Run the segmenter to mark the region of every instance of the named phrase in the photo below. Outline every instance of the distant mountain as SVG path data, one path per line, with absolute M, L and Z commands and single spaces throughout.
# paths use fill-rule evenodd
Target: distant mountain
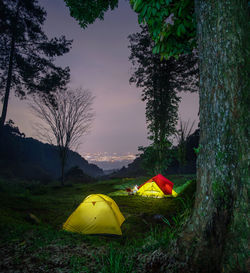
M 121 169 L 110 169 L 108 170 L 103 170 L 104 174 L 104 175 L 108 175 L 113 173 L 116 172 L 117 172 Z
M 92 161 L 93 163 L 97 165 L 104 170 L 110 170 L 114 169 L 115 170 L 120 169 L 124 166 L 128 166 L 129 162 L 130 164 L 132 160 L 124 159 L 123 160 L 109 161 Z
M 168 167 L 166 171 L 167 174 L 187 174 L 196 173 L 196 155 L 193 148 L 197 148 L 199 144 L 199 129 L 197 129 L 194 133 L 187 138 L 186 143 L 186 162 L 184 166 L 181 166 L 176 157 L 173 157 L 171 164 Z M 132 163 L 128 164 L 128 167 L 124 167 L 119 170 L 112 173 L 108 174 L 107 178 L 114 178 L 131 177 L 135 177 L 144 176 L 148 175 L 146 170 L 142 168 L 142 159 L 143 161 L 142 154 L 141 156 L 137 157 Z M 176 154 L 177 152 L 178 147 L 174 146 L 176 147 L 173 147 L 173 154 Z
M 4 129 L 4 133 L 3 137 L 0 141 L 0 173 L 21 177 L 28 179 L 50 179 L 48 178 L 56 179 L 60 177 L 60 159 L 55 145 L 45 144 L 33 138 L 26 138 L 24 134 L 20 133 L 19 129 L 11 124 L 7 124 Z M 90 164 L 80 155 L 77 152 L 69 151 L 68 160 L 66 166 L 66 172 L 73 167 L 77 166 L 85 173 L 90 176 L 95 177 L 103 175 L 103 170 L 94 164 Z
M 108 173 L 109 178 L 116 178 L 129 177 L 133 177 L 146 176 L 147 174 L 146 170 L 143 169 L 141 165 L 142 160 L 143 159 L 139 156 L 131 163 L 126 167 L 121 168 L 121 169 L 109 174 Z

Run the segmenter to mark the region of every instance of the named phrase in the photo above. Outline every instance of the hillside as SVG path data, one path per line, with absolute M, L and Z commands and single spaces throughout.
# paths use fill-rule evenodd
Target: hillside
M 167 174 L 196 174 L 196 159 L 197 157 L 193 148 L 197 148 L 199 144 L 199 128 L 194 133 L 189 136 L 186 141 L 186 154 L 185 159 L 186 161 L 184 165 L 181 165 L 177 158 L 178 150 L 178 146 L 174 146 L 172 149 L 172 153 L 173 157 L 171 162 L 166 171 Z M 132 162 L 127 166 L 129 167 L 124 167 L 119 170 L 112 173 L 107 176 L 110 178 L 134 177 L 147 176 L 147 171 L 143 167 L 143 155 L 140 155 Z
M 146 176 L 147 174 L 145 170 L 141 167 L 142 158 L 140 157 L 138 157 L 126 167 L 121 168 L 121 169 L 114 172 L 108 175 L 110 178 L 114 178 L 131 177 L 135 177 Z
M 0 144 L 0 171 L 2 174 L 21 177 L 28 179 L 57 179 L 60 175 L 60 161 L 56 146 L 45 144 L 33 138 L 26 138 L 24 134 L 20 133 L 18 128 L 10 125 L 6 125 L 2 142 Z M 98 166 L 91 164 L 80 155 L 77 152 L 69 151 L 68 161 L 66 165 L 66 172 L 73 167 L 78 166 L 85 174 L 95 177 L 103 175 L 103 171 Z

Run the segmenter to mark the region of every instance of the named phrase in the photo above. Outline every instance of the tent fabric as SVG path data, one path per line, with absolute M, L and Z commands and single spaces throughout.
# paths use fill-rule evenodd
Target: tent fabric
M 164 193 L 163 192 L 155 182 L 151 180 L 149 180 L 141 187 L 140 188 L 137 192 L 138 195 L 140 195 L 148 197 L 155 197 L 160 198 L 164 197 Z
M 107 196 L 102 194 L 92 194 L 87 196 L 84 200 L 70 216 L 64 224 L 63 229 L 68 231 L 80 233 L 85 234 L 107 234 L 122 235 L 121 226 L 125 219 L 114 200 Z
M 177 194 L 173 189 L 173 183 L 162 175 L 160 174 L 158 174 L 141 185 L 138 188 L 137 194 L 140 195 L 150 197 L 154 197 L 161 198 L 167 195 L 170 195 L 175 197 L 178 195 Z
M 157 183 L 157 184 L 166 195 L 172 194 L 173 184 L 174 186 L 173 182 L 172 182 L 163 176 L 164 175 L 159 174 L 151 179 Z

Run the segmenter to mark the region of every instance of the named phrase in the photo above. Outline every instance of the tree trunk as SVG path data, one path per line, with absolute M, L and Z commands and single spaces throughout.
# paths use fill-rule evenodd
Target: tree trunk
M 3 104 L 2 113 L 0 120 L 0 138 L 2 135 L 3 129 L 6 118 L 10 91 L 12 78 L 13 66 L 13 61 L 15 48 L 16 30 L 17 19 L 19 15 L 20 0 L 19 0 L 17 4 L 16 11 L 15 19 L 12 28 L 12 35 L 10 52 L 9 63 L 7 79 L 5 93 Z
M 61 185 L 64 186 L 65 177 L 64 173 L 65 165 L 66 164 L 62 163 L 61 170 Z
M 64 186 L 65 180 L 65 168 L 67 160 L 68 152 L 69 148 L 68 150 L 68 146 L 69 145 L 65 144 L 66 147 L 62 146 L 59 147 L 59 154 L 61 162 L 61 185 Z
M 61 154 L 60 157 L 61 155 L 61 185 L 64 186 L 65 176 L 65 154 Z
M 216 0 L 195 0 L 195 9 L 197 22 L 200 80 L 200 124 L 201 128 L 200 141 L 201 148 L 197 165 L 197 191 L 194 211 L 191 221 L 182 237 L 183 243 L 186 251 L 184 255 L 189 261 L 189 268 L 196 272 L 242 272 L 246 269 L 249 233 L 249 219 L 246 215 L 249 211 L 247 192 L 249 192 L 249 99 L 249 43 L 248 30 L 249 15 L 247 9 L 247 1 L 239 0 L 220 1 Z
M 195 0 L 195 9 L 197 25 L 200 79 L 200 149 L 197 165 L 197 187 L 195 205 L 193 214 L 186 227 L 177 240 L 172 242 L 172 246 L 168 248 L 168 254 L 159 253 L 150 260 L 147 272 L 160 272 L 164 272 L 215 273 L 222 272 L 229 273 L 247 272 L 249 265 L 248 249 L 249 241 L 249 219 L 248 215 L 250 210 L 248 201 L 249 187 L 249 126 L 250 122 L 249 113 L 249 59 L 249 17 L 247 1 L 239 0 Z
M 12 76 L 13 66 L 13 61 L 15 45 L 15 40 L 14 36 L 12 37 L 10 53 L 9 64 L 7 80 L 5 92 L 4 100 L 3 104 L 2 113 L 0 120 L 0 136 L 2 133 L 4 124 L 6 119 L 7 111 L 9 96 L 11 85 Z

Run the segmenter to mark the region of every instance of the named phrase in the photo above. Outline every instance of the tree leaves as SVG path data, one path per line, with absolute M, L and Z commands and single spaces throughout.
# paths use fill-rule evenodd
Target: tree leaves
M 64 0 L 69 8 L 70 9 L 70 13 L 72 17 L 76 18 L 82 28 L 86 28 L 89 24 L 95 23 L 93 22 L 98 18 L 102 20 L 104 19 L 104 13 L 110 9 L 112 10 L 116 7 L 118 6 L 118 0 L 95 0 L 97 1 L 89 0 Z
M 11 43 L 14 41 L 13 68 L 11 80 L 11 86 L 16 95 L 23 97 L 30 93 L 41 92 L 48 93 L 52 92 L 58 87 L 62 88 L 69 80 L 69 67 L 64 68 L 64 69 L 53 64 L 54 57 L 62 55 L 70 51 L 72 40 L 68 40 L 63 36 L 53 38 L 49 40 L 43 31 L 42 26 L 46 18 L 46 14 L 45 10 L 32 0 L 20 1 L 20 9 L 17 16 L 16 1 L 9 1 L 5 0 L 0 3 L 2 17 L 0 20 L 0 47 L 1 51 L 0 62 L 2 64 L 0 72 L 0 91 L 3 95 L 5 91 L 9 65 L 9 56 Z
M 155 54 L 161 54 L 161 56 L 167 59 L 172 56 L 177 57 L 181 54 L 191 52 L 196 45 L 196 27 L 194 17 L 194 0 L 179 0 L 175 1 L 169 0 L 150 0 L 146 1 L 142 0 L 130 0 L 131 9 L 138 13 L 138 24 L 147 24 L 147 25 L 152 38 L 155 42 L 156 49 L 154 50 Z M 118 4 L 118 0 L 98 0 L 94 1 L 90 0 L 65 0 L 66 4 L 70 8 L 71 16 L 75 17 L 83 28 L 86 28 L 88 24 L 90 24 L 94 22 L 96 18 L 103 19 L 104 14 L 109 8 L 114 9 Z M 169 46 L 170 39 L 174 42 Z
M 178 57 L 177 56 L 184 53 L 190 52 L 195 45 L 195 38 L 194 9 L 194 4 L 193 0 L 180 0 L 174 2 L 170 0 L 162 1 L 163 0 L 151 1 L 129 0 L 133 8 L 138 14 L 138 23 L 148 24 L 147 25 L 152 38 L 155 42 L 154 54 L 161 54 L 162 57 L 169 58 L 172 56 Z
M 184 25 L 182 23 L 178 25 L 177 32 L 176 31 L 177 35 L 177 36 L 181 37 L 182 34 L 185 34 L 186 30 Z
M 193 55 L 182 56 L 178 61 L 173 58 L 166 60 L 162 60 L 159 53 L 164 51 L 170 44 L 159 44 L 155 46 L 148 32 L 146 27 L 142 27 L 142 32 L 133 34 L 129 36 L 130 43 L 129 47 L 131 51 L 130 59 L 134 67 L 134 72 L 130 79 L 130 83 L 135 83 L 137 87 L 142 87 L 142 101 L 146 101 L 146 119 L 149 139 L 154 143 L 144 151 L 146 160 L 153 166 L 157 166 L 158 169 L 166 166 L 167 163 L 164 158 L 169 137 L 174 133 L 177 120 L 177 115 L 179 99 L 177 92 L 185 90 L 194 91 L 196 87 L 193 83 L 193 77 L 195 77 L 197 72 L 197 58 Z M 172 39 L 168 40 L 173 43 Z

